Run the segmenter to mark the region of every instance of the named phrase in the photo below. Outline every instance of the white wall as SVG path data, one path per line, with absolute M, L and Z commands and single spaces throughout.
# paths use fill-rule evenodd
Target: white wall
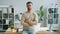
M 18 13 L 26 10 L 25 4 L 27 1 L 31 1 L 29 0 L 25 1 L 27 0 L 0 0 L 0 5 L 13 5 L 15 9 L 15 14 L 17 14 Z M 31 2 L 35 3 L 34 4 L 34 10 L 38 9 L 36 8 L 39 7 L 39 4 L 36 0 Z M 37 4 L 38 4 L 38 5 L 37 6 Z
M 26 7 L 25 3 L 28 1 L 32 1 L 34 5 L 33 6 L 33 10 L 35 11 L 39 9 L 40 5 L 44 5 L 44 7 L 52 6 L 51 5 L 52 3 L 57 2 L 59 1 L 57 0 L 0 0 L 0 5 L 13 5 L 15 9 L 15 14 L 17 14 L 21 12 L 26 11 Z

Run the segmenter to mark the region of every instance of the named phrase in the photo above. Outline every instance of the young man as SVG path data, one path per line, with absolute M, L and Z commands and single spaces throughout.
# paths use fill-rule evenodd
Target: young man
M 22 34 L 36 34 L 35 30 L 34 32 L 34 27 L 32 27 L 38 23 L 38 17 L 36 13 L 32 12 L 32 7 L 33 3 L 32 2 L 28 2 L 26 3 L 27 9 L 27 11 L 26 12 L 22 14 L 21 21 L 21 22 L 23 26 L 23 30 Z

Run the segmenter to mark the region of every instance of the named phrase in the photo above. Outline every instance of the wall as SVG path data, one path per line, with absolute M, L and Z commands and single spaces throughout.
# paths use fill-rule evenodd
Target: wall
M 47 7 L 49 6 L 50 7 L 52 3 L 57 2 L 59 1 L 57 0 L 0 0 L 0 5 L 13 5 L 15 9 L 15 14 L 17 14 L 21 12 L 26 11 L 26 7 L 25 3 L 28 1 L 32 1 L 34 5 L 33 6 L 33 11 L 35 11 L 39 9 L 40 5 L 44 5 L 42 6 Z

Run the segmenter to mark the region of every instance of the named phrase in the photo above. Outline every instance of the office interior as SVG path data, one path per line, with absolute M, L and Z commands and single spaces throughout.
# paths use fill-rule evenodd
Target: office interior
M 34 26 L 34 28 L 36 32 L 36 34 L 60 34 L 60 0 L 0 0 L 0 34 L 22 34 L 23 29 L 23 25 L 21 23 L 21 18 L 22 12 L 23 14 L 26 10 L 26 2 L 30 1 L 33 2 L 33 11 L 37 13 L 38 17 L 38 24 Z M 16 31 L 15 29 L 16 27 Z M 18 30 L 18 31 L 17 32 L 17 30 Z

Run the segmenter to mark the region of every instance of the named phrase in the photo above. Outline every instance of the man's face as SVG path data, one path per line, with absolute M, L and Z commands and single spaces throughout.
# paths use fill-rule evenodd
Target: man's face
M 27 4 L 27 9 L 30 10 L 32 9 L 32 3 L 28 3 L 30 4 Z

